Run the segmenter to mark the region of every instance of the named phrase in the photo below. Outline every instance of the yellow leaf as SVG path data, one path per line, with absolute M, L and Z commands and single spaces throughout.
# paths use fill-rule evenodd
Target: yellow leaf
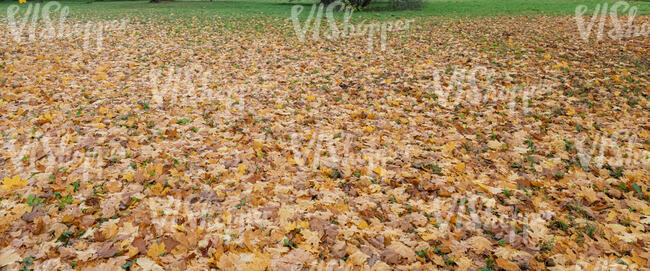
M 126 255 L 130 258 L 138 254 L 139 252 L 138 248 L 129 244 L 127 248 L 127 250 Z
M 450 141 L 444 146 L 443 147 L 443 151 L 448 154 L 451 154 L 452 152 L 455 148 L 455 143 L 454 141 Z
M 570 116 L 575 115 L 576 113 L 576 112 L 573 108 L 569 107 L 567 110 L 567 114 Z
M 174 224 L 176 225 L 173 225 L 174 228 L 181 232 L 185 232 L 186 231 L 182 225 Z
M 364 220 L 362 220 L 360 224 L 359 222 L 358 228 L 362 230 L 368 228 L 368 225 L 366 221 Z
M 156 185 L 150 186 L 151 191 L 155 194 L 153 195 L 159 195 L 163 192 L 163 188 L 161 184 L 159 183 L 154 184 Z
M 550 60 L 551 56 L 550 54 L 546 54 L 545 56 L 544 54 L 544 58 L 548 60 L 549 58 Z
M 128 172 L 129 173 L 125 173 L 123 176 L 124 179 L 128 181 L 133 181 L 134 179 L 134 177 L 132 173 Z
M 243 164 L 239 166 L 238 168 L 238 172 L 241 176 L 242 175 L 245 173 L 246 169 L 246 165 L 244 164 Z
M 288 232 L 289 232 L 297 228 L 296 222 L 292 222 L 290 223 L 286 226 L 285 227 L 285 231 Z
M 458 162 L 455 167 L 456 170 L 460 173 L 464 172 L 465 168 L 465 164 L 461 162 Z
M 306 97 L 307 101 L 314 101 L 315 99 L 316 98 L 312 95 L 310 95 Z
M 628 76 L 629 74 L 628 70 L 627 69 L 623 69 L 621 72 L 622 72 L 623 76 Z
M 223 214 L 222 218 L 224 222 L 224 224 L 228 225 L 231 221 L 232 217 L 230 213 L 226 210 Z
M 163 243 L 155 243 L 153 244 L 152 244 L 147 252 L 147 255 L 151 258 L 155 259 L 165 253 L 165 244 Z
M 370 133 L 374 131 L 375 129 L 375 127 L 371 125 L 370 126 L 366 126 L 364 129 L 366 129 L 364 130 Z
M 486 192 L 490 192 L 489 186 L 488 188 L 485 184 L 478 182 L 476 182 L 476 185 L 483 189 Z
M 105 80 L 107 79 L 107 75 L 105 73 L 101 72 L 97 74 L 95 78 L 97 80 Z
M 323 167 L 321 168 L 321 172 L 322 172 L 324 176 L 330 176 L 334 171 L 331 169 L 327 167 Z
M 299 227 L 297 226 L 295 221 L 290 223 L 285 227 L 284 226 L 284 230 L 288 232 L 289 232 L 296 229 L 297 228 Z
M 608 215 L 605 220 L 608 222 L 614 221 L 613 220 L 616 216 L 616 212 L 614 211 L 610 211 Z
M 1 188 L 8 191 L 12 191 L 24 187 L 28 184 L 28 180 L 24 179 L 25 180 L 21 179 L 19 175 L 16 175 L 12 178 L 5 177 L 2 183 L 2 185 L 0 185 Z
M 53 117 L 51 113 L 46 113 L 42 115 L 41 115 L 38 121 L 42 124 L 47 123 L 52 123 Z
M 300 223 L 300 227 L 304 229 L 308 229 L 309 227 L 309 222 L 307 221 L 301 221 Z
M 345 212 L 349 210 L 349 207 L 344 201 L 340 201 L 340 202 L 332 207 L 332 210 L 336 212 Z
M 385 171 L 381 166 L 377 166 L 373 171 L 374 172 L 380 176 L 380 177 L 385 175 Z

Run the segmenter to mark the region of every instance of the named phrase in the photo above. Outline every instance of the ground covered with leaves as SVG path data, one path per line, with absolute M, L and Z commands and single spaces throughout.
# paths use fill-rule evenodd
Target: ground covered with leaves
M 521 16 L 465 19 L 416 18 L 409 30 L 390 34 L 383 52 L 376 42 L 370 51 L 364 38 L 299 42 L 288 19 L 255 19 L 243 20 L 176 18 L 169 19 L 131 18 L 123 31 L 105 32 L 100 49 L 94 39 L 85 49 L 81 36 L 16 43 L 6 33 L 0 44 L 0 124 L 2 149 L 0 159 L 0 270 L 32 269 L 39 270 L 75 269 L 82 270 L 300 270 L 304 269 L 421 270 L 563 270 L 645 269 L 650 262 L 649 207 L 649 39 L 644 37 L 621 40 L 583 41 L 572 17 Z M 473 81 L 465 81 L 457 71 L 481 70 Z M 650 22 L 648 16 L 635 19 L 635 23 Z

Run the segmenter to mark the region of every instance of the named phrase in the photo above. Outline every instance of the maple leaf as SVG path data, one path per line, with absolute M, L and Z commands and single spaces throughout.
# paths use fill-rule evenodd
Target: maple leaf
M 483 252 L 491 249 L 491 242 L 487 239 L 483 237 L 479 236 L 475 236 L 465 241 L 469 244 L 471 244 L 472 249 L 478 254 L 482 254 Z
M 125 180 L 129 181 L 129 182 L 134 180 L 134 175 L 130 172 L 128 172 L 124 174 L 123 177 Z
M 442 147 L 442 148 L 445 153 L 451 154 L 455 147 L 455 142 L 453 141 L 451 141 Z
M 12 191 L 24 187 L 28 184 L 28 180 L 26 179 L 21 179 L 19 175 L 18 174 L 11 178 L 5 177 L 3 180 L 2 185 L 0 185 L 1 188 L 8 191 Z
M 374 172 L 381 177 L 383 177 L 385 175 L 385 171 L 381 166 L 377 166 L 373 171 Z
M 156 263 L 150 259 L 145 257 L 140 257 L 142 258 L 139 258 L 135 261 L 137 265 L 141 267 L 144 270 L 160 271 L 164 270 L 163 268 Z
M 165 253 L 165 244 L 161 242 L 162 243 L 154 243 L 152 244 L 147 252 L 147 255 L 152 258 L 155 259 Z
M 359 250 L 358 250 L 350 255 L 349 254 L 348 261 L 351 263 L 355 265 L 363 265 L 367 260 L 367 259 L 371 257 L 365 254 Z
M 22 4 L 27 2 L 27 0 L 19 0 L 19 3 Z
M 0 250 L 0 268 L 18 261 L 22 258 L 20 256 L 12 247 L 8 246 Z
M 519 266 L 516 264 L 512 262 L 505 259 L 499 257 L 499 258 L 496 259 L 496 262 L 497 266 L 507 271 L 516 271 L 520 270 Z
M 394 241 L 389 245 L 387 249 L 389 249 L 393 251 L 402 257 L 407 259 L 408 261 L 412 261 L 416 258 L 416 254 L 415 253 L 412 249 L 400 242 L 396 241 Z
M 173 224 L 175 225 L 171 226 L 181 232 L 186 232 L 185 228 L 181 225 L 177 224 Z
M 471 263 L 472 263 L 470 259 L 466 257 L 462 257 L 456 261 L 456 263 L 458 266 L 458 270 L 467 270 L 471 267 Z
M 253 260 L 246 265 L 246 270 L 257 271 L 263 271 L 267 269 L 267 267 L 270 263 L 270 257 L 271 256 L 260 253 L 255 253 Z

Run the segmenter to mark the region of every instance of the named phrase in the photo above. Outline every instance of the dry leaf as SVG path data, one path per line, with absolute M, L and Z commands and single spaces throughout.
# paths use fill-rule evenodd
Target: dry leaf
M 19 175 L 17 175 L 19 174 L 15 175 L 11 178 L 5 177 L 2 182 L 2 185 L 0 185 L 0 188 L 5 189 L 3 190 L 11 191 L 25 187 L 28 183 L 28 180 L 24 179 L 21 179 Z
M 165 253 L 165 244 L 161 242 L 162 243 L 152 243 L 147 252 L 147 255 L 151 258 L 155 259 L 161 256 Z
M 496 262 L 497 266 L 507 271 L 516 271 L 520 270 L 519 266 L 516 264 L 512 262 L 505 259 L 499 257 L 499 258 L 496 259 Z
M 9 265 L 13 263 L 21 260 L 21 259 L 20 255 L 12 248 L 10 247 L 6 247 L 1 250 L 0 251 L 0 267 L 3 267 Z

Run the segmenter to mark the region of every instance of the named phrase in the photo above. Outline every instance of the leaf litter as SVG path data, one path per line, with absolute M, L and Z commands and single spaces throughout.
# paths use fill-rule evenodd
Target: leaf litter
M 0 268 L 83 269 L 179 270 L 215 268 L 223 270 L 283 270 L 345 268 L 369 270 L 522 270 L 618 267 L 644 269 L 649 262 L 648 149 L 648 39 L 582 42 L 572 18 L 537 16 L 462 19 L 418 18 L 407 32 L 390 36 L 385 51 L 367 51 L 365 39 L 297 41 L 288 20 L 230 21 L 230 31 L 222 31 L 226 19 L 175 18 L 173 22 L 133 18 L 124 32 L 106 35 L 101 50 L 84 50 L 75 37 L 21 44 L 2 42 L 0 121 L 3 143 L 0 172 Z M 454 71 L 485 66 L 495 76 L 478 79 L 483 99 L 478 104 L 463 93 L 470 87 L 453 77 Z M 524 99 L 492 97 L 489 93 L 532 86 L 542 82 L 552 86 Z M 445 71 L 438 75 L 442 93 L 432 87 L 437 69 Z M 614 145 L 602 144 L 613 137 Z

